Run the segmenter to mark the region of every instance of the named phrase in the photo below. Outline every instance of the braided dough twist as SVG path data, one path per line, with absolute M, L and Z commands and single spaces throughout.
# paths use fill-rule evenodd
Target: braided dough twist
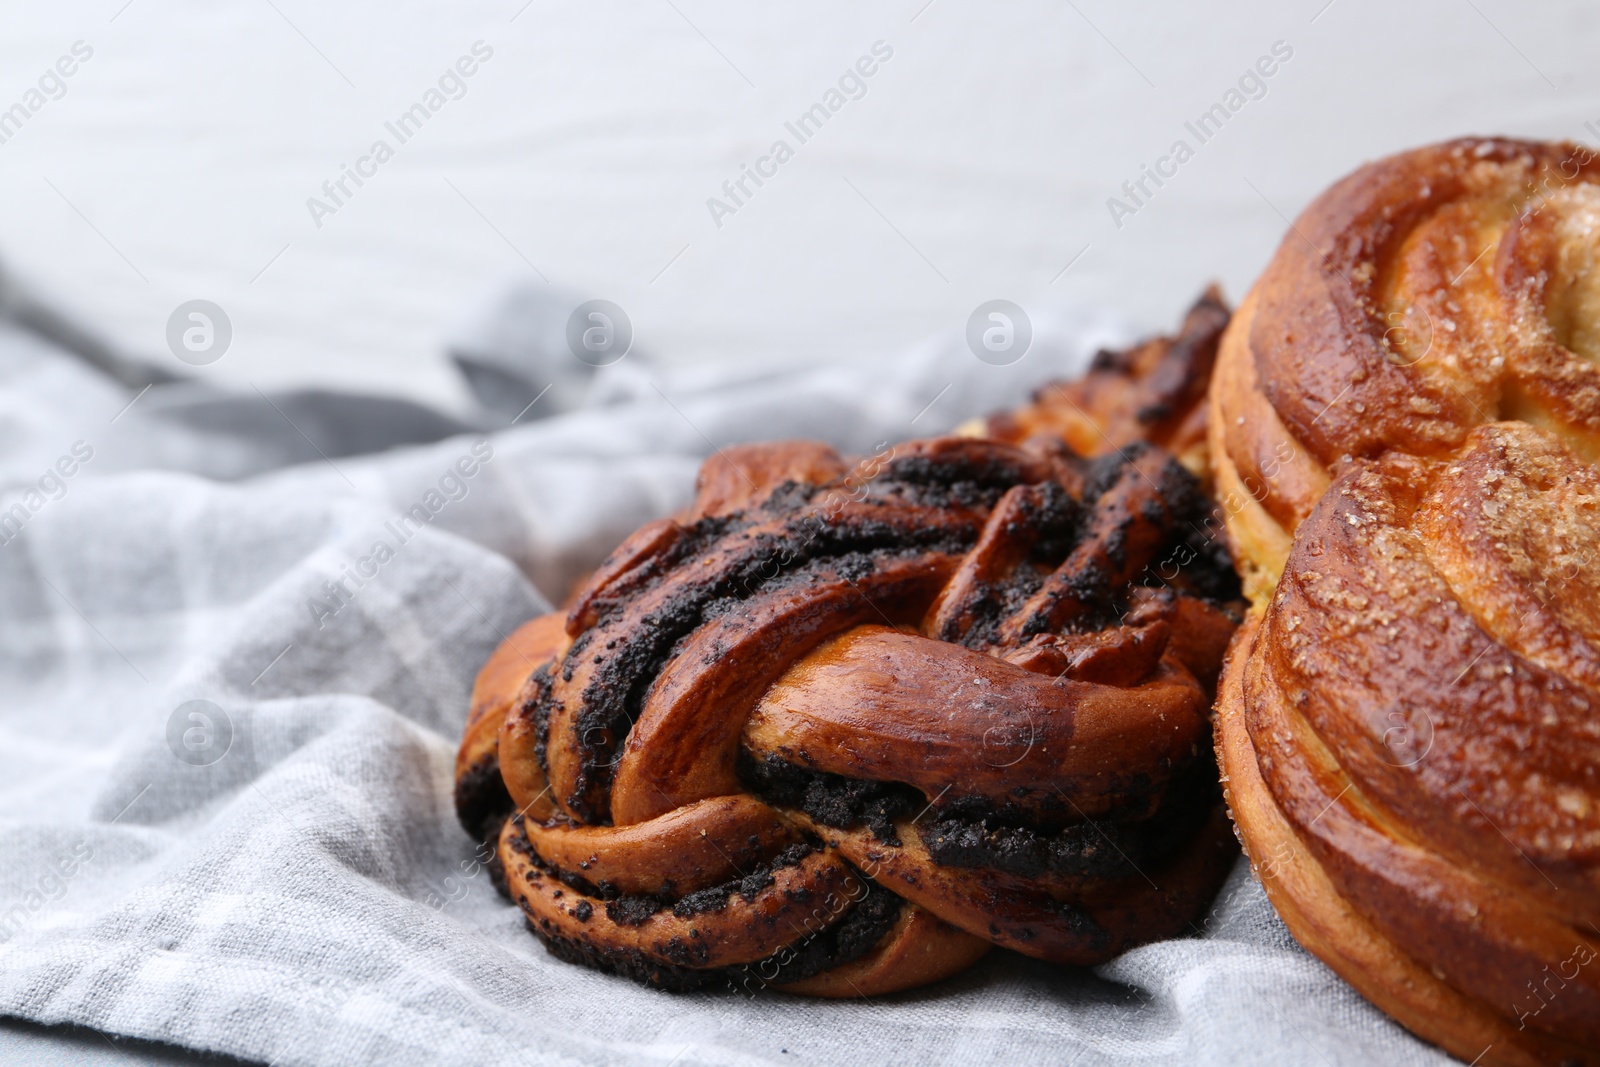
M 995 944 L 1056 963 L 1088 964 L 1189 928 L 1234 858 L 1215 780 L 1208 711 L 1223 652 L 1243 605 L 1201 483 L 1168 454 L 1114 428 L 1103 457 L 1086 459 L 1049 436 L 1024 446 L 960 436 L 904 443 L 853 465 L 822 444 L 792 442 L 727 449 L 703 467 L 691 509 L 640 528 L 576 592 L 566 613 L 534 619 L 516 632 L 482 669 L 458 760 L 457 807 L 469 831 L 493 840 L 503 887 L 555 954 L 669 988 L 759 984 L 816 996 L 860 996 L 920 986 L 965 968 Z M 1226 314 L 1203 321 L 1213 347 Z

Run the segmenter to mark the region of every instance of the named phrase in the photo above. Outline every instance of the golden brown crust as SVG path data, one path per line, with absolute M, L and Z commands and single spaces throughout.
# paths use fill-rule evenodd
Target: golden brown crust
M 1292 531 L 1320 497 L 1329 472 L 1351 458 L 1373 458 L 1390 449 L 1435 456 L 1460 447 L 1470 428 L 1512 419 L 1545 427 L 1592 461 L 1600 452 L 1600 273 L 1590 269 L 1600 220 L 1600 157 L 1580 146 L 1472 137 L 1409 152 L 1365 166 L 1323 193 L 1297 220 L 1223 337 L 1211 399 L 1213 463 L 1236 473 L 1240 518 L 1229 515 L 1244 565 L 1261 568 L 1269 591 Z
M 1579 147 L 1472 139 L 1408 153 L 1359 170 L 1307 208 L 1224 337 L 1211 396 L 1213 460 L 1229 530 L 1258 614 L 1235 641 L 1219 699 L 1218 750 L 1235 822 L 1271 898 L 1298 939 L 1409 1028 L 1470 1061 L 1489 1063 L 1600 1063 L 1600 575 L 1600 366 L 1596 366 L 1600 274 L 1589 269 L 1600 246 L 1600 166 Z
M 830 482 L 847 474 L 846 465 L 835 450 L 818 441 L 785 441 L 780 449 L 769 445 L 733 446 L 722 449 L 704 463 L 697 477 L 695 501 L 680 521 L 691 523 L 706 517 L 740 512 L 763 501 L 773 490 L 786 481 L 814 485 Z
M 1324 465 L 1308 454 L 1288 430 L 1260 388 L 1255 363 L 1245 342 L 1258 305 L 1254 290 L 1244 300 L 1221 342 L 1210 391 L 1207 433 L 1215 494 L 1226 518 L 1227 531 L 1248 599 L 1259 606 L 1271 593 L 1291 546 L 1292 531 L 1326 491 L 1328 475 Z
M 498 848 L 510 894 L 520 904 L 540 933 L 572 942 L 601 942 L 609 952 L 635 953 L 668 966 L 711 969 L 761 962 L 794 941 L 794 928 L 809 918 L 826 926 L 846 911 L 854 876 L 847 864 L 830 852 L 815 852 L 773 873 L 771 885 L 751 898 L 732 892 L 720 908 L 682 917 L 670 909 L 657 910 L 637 921 L 603 901 L 563 883 L 527 846 L 520 819 L 504 823 Z
M 1087 374 L 1075 380 L 1050 382 L 1035 391 L 1031 403 L 1017 410 L 995 414 L 972 427 L 972 433 L 1020 445 L 1032 439 L 1064 442 L 1080 455 L 1098 455 L 1142 441 L 1163 447 L 1201 479 L 1209 478 L 1206 450 L 1206 388 L 1229 312 L 1218 288 L 1211 286 L 1189 310 L 1176 336 L 1158 336 L 1127 350 L 1098 352 Z
M 925 910 L 910 903 L 904 907 L 896 924 L 876 947 L 864 957 L 781 987 L 785 993 L 836 999 L 884 995 L 932 983 L 968 967 L 992 948 L 989 941 L 966 934 Z
M 467 721 L 457 755 L 455 771 L 457 812 L 465 826 L 478 837 L 487 833 L 505 802 L 508 787 L 512 796 L 523 795 L 525 803 L 542 789 L 542 781 L 531 785 L 515 776 L 508 783 L 501 772 L 500 751 L 508 732 L 514 741 L 527 739 L 526 730 L 507 724 L 522 701 L 529 675 L 539 666 L 564 653 L 570 643 L 561 616 L 550 614 L 527 621 L 498 646 L 475 679 Z M 547 816 L 548 810 L 539 810 L 535 817 Z
M 517 632 L 545 653 L 530 663 L 508 644 L 485 666 L 458 768 L 458 805 L 470 830 L 493 834 L 507 890 L 554 953 L 670 988 L 758 984 L 812 996 L 859 996 L 914 987 L 966 968 L 994 943 L 1058 963 L 1096 963 L 1144 940 L 1181 933 L 1213 894 L 1234 856 L 1215 786 L 1207 709 L 1223 651 L 1244 606 L 1200 483 L 1168 454 L 1129 437 L 1131 424 L 1115 423 L 1121 449 L 1091 461 L 1055 440 L 1016 445 L 963 437 L 907 442 L 853 465 L 813 442 L 727 448 L 702 471 L 694 504 L 679 517 L 642 526 L 574 593 L 568 610 Z M 1178 363 L 1142 357 L 1122 388 L 1208 360 L 1192 354 Z M 1102 415 L 1121 410 L 1103 381 L 1094 401 Z M 1168 381 L 1160 389 L 1189 398 L 1201 385 Z M 1196 405 L 1161 424 L 1177 434 Z
M 1240 627 L 1218 694 L 1216 723 L 1218 756 L 1228 808 L 1239 837 L 1272 904 L 1296 940 L 1367 997 L 1416 1034 L 1471 1061 L 1530 1067 L 1572 1060 L 1582 1064 L 1582 1049 L 1527 1028 L 1508 1030 L 1504 1017 L 1436 977 L 1425 964 L 1403 952 L 1345 899 L 1285 819 L 1262 780 L 1243 712 L 1239 681 L 1250 656 L 1260 619 L 1256 616 Z
M 1459 505 L 1448 470 L 1476 471 L 1512 437 L 1536 432 L 1512 424 L 1475 430 L 1472 451 L 1457 461 L 1421 461 L 1400 455 L 1350 467 L 1303 526 L 1271 608 L 1238 639 L 1219 698 L 1219 752 L 1235 820 L 1274 902 L 1297 938 L 1410 1028 L 1469 1060 L 1491 1049 L 1481 1062 L 1600 1062 L 1600 936 L 1595 933 L 1600 833 L 1593 774 L 1600 751 L 1591 723 L 1598 694 L 1530 661 L 1517 650 L 1541 645 L 1534 622 L 1522 642 L 1507 648 L 1477 626 L 1456 585 L 1459 574 L 1435 565 L 1436 548 L 1420 532 Z M 1429 467 L 1441 467 L 1446 476 L 1426 494 Z
M 1095 965 L 1139 944 L 1192 931 L 1194 919 L 1238 857 L 1222 809 L 1212 808 L 1191 838 L 1163 862 L 1113 878 L 1021 877 L 991 868 L 954 867 L 938 863 L 914 820 L 901 820 L 894 825 L 900 845 L 888 846 L 869 829 L 837 830 L 802 817 L 797 820 L 827 840 L 830 846 L 885 887 L 976 937 L 1020 953 L 1057 963 Z M 1069 902 L 1075 922 L 1062 922 L 1063 904 Z
M 1078 681 L 1055 672 L 1040 674 L 1018 667 L 997 656 L 878 625 L 859 625 L 798 660 L 770 687 L 744 723 L 743 748 L 759 758 L 774 756 L 818 772 L 874 781 L 889 775 L 931 797 L 957 782 L 967 797 L 1040 815 L 1060 808 L 1064 791 L 1083 816 L 1100 816 L 1128 803 L 1126 777 L 1135 772 L 1147 775 L 1152 795 L 1157 795 L 1210 734 L 1204 715 L 1210 698 L 1188 671 L 1170 660 L 1104 683 Z

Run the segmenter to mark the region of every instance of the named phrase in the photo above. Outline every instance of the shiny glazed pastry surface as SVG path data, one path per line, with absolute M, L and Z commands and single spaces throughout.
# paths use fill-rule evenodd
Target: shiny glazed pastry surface
M 1378 1005 L 1418 1034 L 1478 1064 L 1600 1063 L 1600 471 L 1600 273 L 1600 170 L 1587 149 L 1474 138 L 1405 154 L 1366 167 L 1333 187 L 1302 214 L 1223 338 L 1213 389 L 1210 434 L 1216 485 L 1255 612 L 1235 639 L 1218 702 L 1218 753 L 1236 826 L 1272 900 L 1296 937 Z
M 1189 310 L 1176 336 L 1157 336 L 1126 350 L 1104 350 L 1097 354 L 1088 372 L 1079 379 L 1049 382 L 1035 390 L 1029 405 L 996 414 L 962 428 L 972 434 L 1020 444 L 1034 437 L 1061 440 L 1082 454 L 1100 454 L 1143 440 L 1171 452 L 1185 467 L 1209 484 L 1210 475 L 1207 451 L 1207 394 L 1220 339 L 1231 317 L 1219 290 L 1212 286 Z
M 1212 505 L 1195 477 L 1165 451 L 1136 441 L 1102 455 L 1081 455 L 1048 434 L 1018 445 L 979 437 L 905 442 L 852 464 L 818 443 L 788 442 L 726 449 L 704 465 L 691 509 L 637 530 L 575 594 L 566 613 L 529 621 L 483 667 L 457 763 L 457 808 L 468 831 L 493 841 L 499 882 L 556 955 L 669 988 L 770 986 L 789 993 L 846 998 L 913 988 L 963 969 L 995 945 L 1059 963 L 1098 963 L 1138 943 L 1187 931 L 1236 856 L 1217 789 L 1208 714 L 1223 652 L 1244 608 Z

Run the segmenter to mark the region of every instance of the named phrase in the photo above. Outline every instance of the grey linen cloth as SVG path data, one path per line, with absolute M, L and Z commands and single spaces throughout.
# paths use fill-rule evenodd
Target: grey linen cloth
M 1033 349 L 1009 368 L 979 363 L 956 334 L 892 359 L 761 372 L 659 372 L 632 358 L 575 383 L 565 353 L 532 340 L 516 358 L 486 350 L 548 317 L 550 299 L 523 293 L 454 355 L 499 395 L 509 376 L 563 381 L 566 412 L 527 410 L 515 425 L 491 396 L 475 424 L 368 397 L 227 394 L 155 375 L 147 397 L 22 322 L 0 323 L 0 986 L 0 1016 L 80 1027 L 273 1064 L 971 1064 L 1414 1064 L 1450 1062 L 1403 1032 L 1291 941 L 1242 859 L 1195 936 L 1144 946 L 1092 971 L 1052 967 L 1000 951 L 937 987 L 862 1003 L 652 991 L 551 958 L 493 886 L 451 810 L 452 760 L 475 671 L 505 633 L 552 602 L 637 524 L 685 504 L 698 462 L 717 445 L 792 436 L 819 436 L 850 452 L 936 431 L 1023 397 L 1032 384 L 1081 369 L 1094 348 L 1126 337 L 1097 315 L 1039 314 Z

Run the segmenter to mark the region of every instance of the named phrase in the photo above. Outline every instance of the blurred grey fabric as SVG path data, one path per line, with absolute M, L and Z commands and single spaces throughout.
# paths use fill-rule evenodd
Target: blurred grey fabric
M 864 1003 L 657 993 L 550 958 L 481 871 L 450 807 L 452 758 L 476 668 L 507 632 L 559 596 L 636 524 L 685 504 L 699 460 L 720 444 L 805 435 L 860 453 L 1020 400 L 1033 384 L 1080 369 L 1098 346 L 1126 339 L 1110 321 L 1078 311 L 1036 312 L 1034 348 L 1013 367 L 985 365 L 955 336 L 879 362 L 750 373 L 659 374 L 626 360 L 591 377 L 544 337 L 516 335 L 548 324 L 549 310 L 507 298 L 469 357 L 537 389 L 565 373 L 574 387 L 537 422 L 490 401 L 472 426 L 373 397 L 207 393 L 180 379 L 139 390 L 16 319 L 0 328 L 0 855 L 0 1015 L 28 1021 L 0 1028 L 0 1052 L 14 1062 L 60 1062 L 114 1052 L 116 1062 L 174 1062 L 175 1046 L 275 1064 L 969 1064 L 1429 1064 L 1449 1061 L 1399 1030 L 1288 938 L 1243 861 L 1193 937 L 1136 949 L 1094 972 L 1055 968 L 1001 952 L 938 987 Z M 413 533 L 400 518 L 420 504 L 431 520 Z M 108 1034 L 160 1043 L 111 1045 Z M 378 541 L 392 551 L 372 570 Z

